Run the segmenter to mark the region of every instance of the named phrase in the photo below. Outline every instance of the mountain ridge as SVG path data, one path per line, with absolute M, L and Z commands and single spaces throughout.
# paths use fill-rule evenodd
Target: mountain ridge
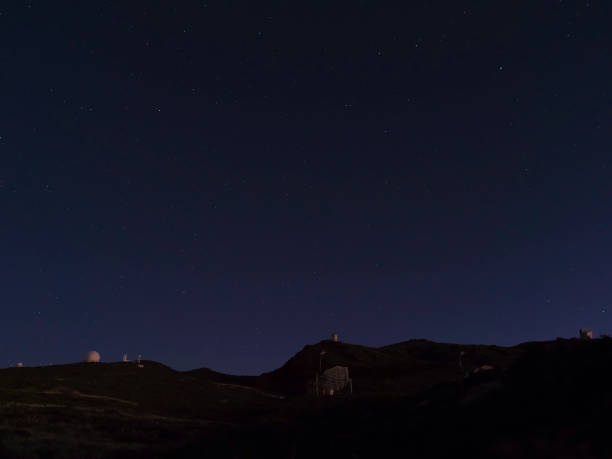
M 612 399 L 612 339 L 593 339 L 568 339 L 523 343 L 511 347 L 438 343 L 426 340 L 410 340 L 376 348 L 328 340 L 304 346 L 276 370 L 256 376 L 228 375 L 204 368 L 181 372 L 156 362 L 143 360 L 141 368 L 133 362 L 85 363 L 0 369 L 0 457 L 201 457 L 204 451 L 209 457 L 238 458 L 376 457 L 401 451 L 420 457 L 445 457 L 460 455 L 471 457 L 612 457 L 606 426 Z M 354 389 L 352 396 L 313 397 L 311 382 L 320 365 L 322 369 L 337 365 L 348 366 Z M 583 454 L 584 443 L 590 445 L 591 453 Z

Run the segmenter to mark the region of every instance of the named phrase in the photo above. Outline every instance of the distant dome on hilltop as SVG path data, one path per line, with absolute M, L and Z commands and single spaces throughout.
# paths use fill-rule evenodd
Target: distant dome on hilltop
M 85 362 L 100 362 L 101 358 L 100 354 L 97 351 L 93 350 L 87 353 L 85 360 Z

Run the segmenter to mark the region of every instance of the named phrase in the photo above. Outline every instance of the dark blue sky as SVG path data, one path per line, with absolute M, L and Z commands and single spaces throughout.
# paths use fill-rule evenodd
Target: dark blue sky
M 205 366 L 233 373 L 257 373 L 278 367 L 296 351 L 337 331 L 345 341 L 380 346 L 417 337 L 447 342 L 508 344 L 576 335 L 583 325 L 610 334 L 612 235 L 612 5 L 605 1 L 486 2 L 452 0 L 411 2 L 300 2 L 195 1 L 175 2 L 3 2 L 0 11 L 0 223 L 2 339 L 0 365 L 80 361 L 88 349 L 97 349 L 105 360 L 119 360 L 124 352 L 158 360 L 180 369 Z

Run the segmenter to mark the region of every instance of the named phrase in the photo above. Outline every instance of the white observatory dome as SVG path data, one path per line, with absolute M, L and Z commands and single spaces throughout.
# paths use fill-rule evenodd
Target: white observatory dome
M 100 354 L 97 351 L 93 350 L 87 353 L 85 360 L 85 362 L 100 362 L 101 358 Z

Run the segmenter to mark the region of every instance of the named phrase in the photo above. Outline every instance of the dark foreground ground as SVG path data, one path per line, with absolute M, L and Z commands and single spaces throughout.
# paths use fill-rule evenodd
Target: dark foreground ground
M 587 340 L 558 340 L 551 342 L 528 343 L 510 348 L 440 344 L 419 339 L 377 349 L 327 341 L 306 347 L 276 371 L 256 377 L 238 377 L 203 369 L 180 373 L 156 362 L 144 362 L 144 369 L 131 363 L 81 364 L 0 370 L 0 457 L 140 457 L 301 458 L 324 457 L 347 458 L 402 457 L 541 458 L 612 457 L 612 339 Z M 306 392 L 319 363 L 321 350 L 326 350 L 323 365 L 348 364 L 355 387 L 354 395 L 335 398 L 316 398 Z M 492 365 L 492 370 L 473 372 L 482 365 Z M 459 356 L 463 351 L 463 372 L 459 366 Z

